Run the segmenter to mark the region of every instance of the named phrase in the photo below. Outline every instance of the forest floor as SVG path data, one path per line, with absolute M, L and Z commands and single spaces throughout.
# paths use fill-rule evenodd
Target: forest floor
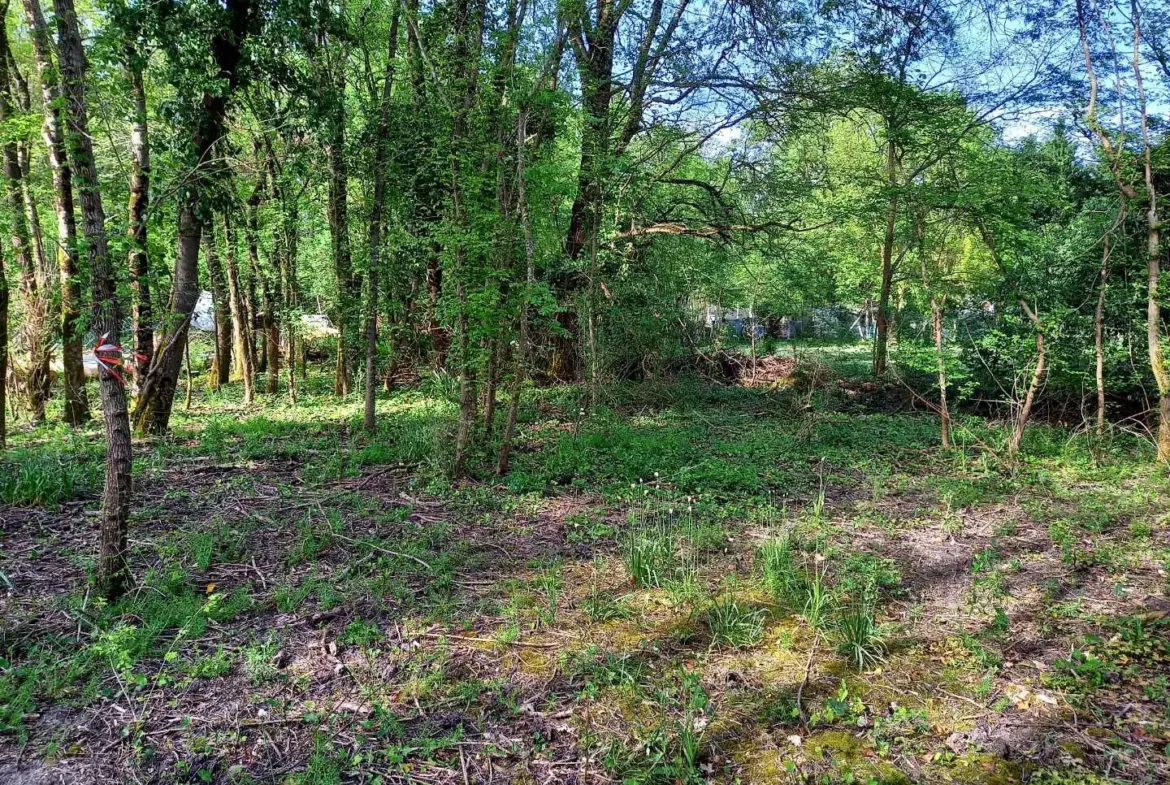
M 441 464 L 454 406 L 441 384 L 380 399 L 378 434 L 360 429 L 360 402 L 306 389 L 296 408 L 273 401 L 245 410 L 234 387 L 200 396 L 169 439 L 137 443 L 131 562 L 137 585 L 125 599 L 108 607 L 89 594 L 101 476 L 100 431 L 20 430 L 0 475 L 0 783 L 700 783 L 1154 783 L 1170 781 L 1170 479 L 1139 440 L 1119 434 L 1104 440 L 1038 425 L 1018 461 L 1003 457 L 1001 427 L 963 418 L 956 448 L 943 451 L 929 412 L 877 410 L 845 383 L 809 392 L 695 384 L 614 387 L 602 412 L 582 420 L 580 389 L 556 388 L 529 393 L 514 471 L 504 479 L 450 483 Z

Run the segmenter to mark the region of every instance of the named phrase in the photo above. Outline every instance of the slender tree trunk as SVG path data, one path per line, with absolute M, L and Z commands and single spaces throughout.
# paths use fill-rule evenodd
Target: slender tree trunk
M 1106 393 L 1104 373 L 1104 315 L 1106 302 L 1111 238 L 1111 231 L 1107 231 L 1103 239 L 1103 253 L 1099 276 L 1099 291 L 1094 316 L 1095 368 L 1097 405 L 1096 418 L 1096 434 L 1103 437 L 1106 418 Z
M 216 340 L 215 357 L 212 372 L 212 380 L 216 389 L 229 382 L 232 363 L 233 329 L 228 284 L 218 252 L 218 245 L 214 225 L 209 223 L 205 226 L 202 239 L 213 301 Z
M 45 302 L 45 317 L 47 325 L 47 303 L 50 291 L 51 273 L 46 259 L 42 226 L 40 220 L 38 207 L 30 181 L 31 164 L 29 143 L 23 139 L 17 139 L 17 155 L 22 174 L 21 183 L 21 193 L 31 244 L 38 287 Z M 14 56 L 5 32 L 4 44 L 9 77 L 11 81 L 12 97 L 21 113 L 29 113 L 32 108 L 28 82 L 24 77 Z M 48 370 L 46 366 L 45 375 L 46 385 L 48 381 Z M 47 388 L 44 397 L 48 398 Z
M 348 163 L 345 151 L 345 115 L 343 98 L 338 97 L 331 121 L 330 138 L 325 148 L 329 169 L 328 217 L 332 245 L 333 261 L 338 290 L 338 306 L 335 312 L 338 344 L 334 391 L 337 396 L 349 395 L 352 372 L 351 355 L 357 343 L 360 308 L 360 292 L 353 273 L 348 214 Z M 340 85 L 331 85 L 337 96 L 344 96 L 345 85 L 342 77 Z
M 57 223 L 57 257 L 60 292 L 60 313 L 59 326 L 61 334 L 63 375 L 65 399 L 64 419 L 67 424 L 76 425 L 89 421 L 90 415 L 86 393 L 81 338 L 78 323 L 80 317 L 81 295 L 78 272 L 79 258 L 74 210 L 73 173 L 66 152 L 66 137 L 58 73 L 52 61 L 52 37 L 45 20 L 38 0 L 23 0 L 28 25 L 32 35 L 33 49 L 41 82 L 44 110 L 42 131 L 48 151 L 54 189 L 54 206 Z
M 281 209 L 281 226 L 279 230 L 278 246 L 280 250 L 281 287 L 285 316 L 284 342 L 287 371 L 287 386 L 290 403 L 295 405 L 297 401 L 296 388 L 297 346 L 297 321 L 299 317 L 299 289 L 297 285 L 296 260 L 297 251 L 298 211 L 295 199 L 286 199 L 282 190 L 274 180 L 274 196 Z
M 427 293 L 426 314 L 426 331 L 431 340 L 433 355 L 433 366 L 436 372 L 445 368 L 450 341 L 449 332 L 441 323 L 438 317 L 438 305 L 442 294 L 443 272 L 438 249 L 434 249 L 428 258 L 425 274 L 425 284 Z
M 4 450 L 6 446 L 7 432 L 7 404 L 8 345 L 9 305 L 9 293 L 2 247 L 0 247 L 0 450 Z
M 387 69 L 383 84 L 379 110 L 374 167 L 374 185 L 373 202 L 369 226 L 369 262 L 366 323 L 366 336 L 364 422 L 366 428 L 371 431 L 376 428 L 377 348 L 378 331 L 377 326 L 382 237 L 386 196 L 385 171 L 387 167 L 390 103 L 394 80 L 398 39 L 399 11 L 397 3 L 394 9 L 389 33 Z
M 263 367 L 267 378 L 266 393 L 275 394 L 279 391 L 280 347 L 279 322 L 277 312 L 279 276 L 274 281 L 271 273 L 262 273 L 259 251 L 259 209 L 267 189 L 266 169 L 261 164 L 257 182 L 246 204 L 246 238 L 251 280 L 259 282 L 262 311 L 260 321 L 264 337 Z
M 9 215 L 9 234 L 14 257 L 20 272 L 20 288 L 25 307 L 24 334 L 28 352 L 27 363 L 24 373 L 29 406 L 33 421 L 39 423 L 45 420 L 45 409 L 49 378 L 49 348 L 48 309 L 32 250 L 23 189 L 23 175 L 17 142 L 11 138 L 3 143 L 3 165 Z M 12 119 L 14 111 L 13 96 L 14 77 L 10 70 L 7 31 L 0 31 L 0 46 L 4 47 L 0 55 L 0 123 L 6 123 Z M 9 3 L 1 2 L 0 11 L 6 14 Z
M 1144 180 L 1147 194 L 1147 340 L 1149 360 L 1158 391 L 1158 427 L 1156 441 L 1158 462 L 1165 463 L 1170 462 L 1170 373 L 1165 360 L 1162 342 L 1160 277 L 1161 269 L 1161 230 L 1146 101 L 1140 61 L 1141 35 L 1140 9 L 1136 0 L 1131 0 L 1131 12 L 1134 25 L 1133 68 L 1138 95 L 1143 153 Z
M 131 167 L 129 193 L 127 238 L 129 243 L 129 265 L 132 294 L 131 317 L 135 343 L 136 366 L 148 370 L 153 360 L 154 337 L 147 235 L 148 230 L 147 213 L 149 204 L 150 160 L 146 97 L 143 79 L 143 63 L 135 43 L 129 41 L 126 46 L 127 72 L 134 104 L 130 138 Z
M 895 142 L 891 138 L 887 143 L 886 178 L 890 192 L 888 199 L 886 226 L 881 251 L 881 283 L 877 310 L 873 365 L 874 376 L 884 376 L 887 370 L 889 333 L 889 314 L 892 285 L 894 271 L 893 254 L 898 206 L 898 198 L 895 191 L 897 174 L 897 159 Z
M 940 429 L 942 446 L 945 450 L 950 447 L 951 418 L 948 405 L 946 366 L 945 361 L 942 307 L 937 297 L 931 296 L 932 324 L 938 370 Z
M 453 474 L 460 477 L 464 474 L 478 410 L 476 367 L 470 349 L 467 281 L 470 275 L 466 234 L 470 229 L 464 197 L 465 188 L 462 158 L 469 131 L 469 115 L 475 103 L 478 72 L 474 64 L 478 59 L 484 20 L 481 6 L 473 10 L 467 0 L 455 0 L 455 61 L 458 65 L 458 82 L 461 92 L 452 125 L 451 183 L 453 218 L 460 236 L 456 240 L 454 269 L 457 279 L 458 330 L 459 334 L 460 404 Z
M 188 331 L 184 341 L 184 350 L 186 377 L 185 410 L 190 411 L 192 403 L 193 382 L 190 353 L 190 334 Z
M 526 267 L 525 286 L 520 309 L 518 338 L 514 356 L 514 366 L 511 380 L 509 408 L 497 460 L 496 473 L 500 477 L 508 473 L 524 379 L 527 370 L 529 334 L 528 315 L 528 305 L 535 279 L 535 247 L 528 202 L 525 162 L 525 150 L 527 142 L 527 109 L 521 109 L 517 122 L 516 140 L 517 176 L 517 203 L 523 235 Z
M 1015 455 L 1019 451 L 1026 428 L 1030 418 L 1034 403 L 1042 382 L 1046 368 L 1046 347 L 1043 326 L 1036 311 L 1029 307 L 1026 301 L 1021 300 L 1020 304 L 1034 327 L 1036 335 L 1036 351 L 1037 355 L 1033 373 L 1022 404 L 1016 418 L 1012 433 L 1009 439 L 1008 449 L 1009 455 Z
M 54 0 L 59 38 L 60 67 L 66 103 L 71 158 L 77 178 L 92 288 L 92 325 L 107 344 L 116 347 L 117 363 L 121 362 L 119 334 L 121 317 L 113 267 L 108 252 L 104 213 L 89 129 L 85 87 L 86 63 L 73 0 Z M 100 543 L 96 577 L 98 592 L 112 601 L 123 593 L 129 578 L 126 558 L 128 522 L 132 489 L 131 470 L 132 466 L 131 437 L 124 383 L 112 368 L 99 369 L 102 408 L 107 442 L 107 469 L 100 524 Z
M 497 338 L 492 338 L 489 342 L 487 349 L 487 376 L 484 395 L 484 438 L 486 442 L 490 442 L 493 435 L 495 414 L 497 406 L 497 392 L 502 341 Z
M 251 331 L 245 294 L 242 289 L 237 258 L 237 239 L 234 225 L 226 212 L 224 216 L 225 252 L 225 263 L 236 365 L 244 385 L 244 403 L 249 404 L 254 403 L 254 363 L 252 349 Z
M 43 422 L 49 378 L 48 311 L 39 283 L 28 232 L 28 215 L 25 211 L 24 176 L 20 163 L 20 155 L 15 140 L 10 137 L 4 144 L 4 167 L 6 191 L 8 200 L 8 229 L 13 255 L 20 273 L 20 292 L 25 305 L 25 342 L 29 351 L 25 370 L 25 384 L 28 395 L 28 406 L 35 422 Z M 5 48 L 0 53 L 0 123 L 6 123 L 13 118 L 13 76 L 8 67 L 8 36 L 6 32 L 0 36 L 0 46 Z M 1 2 L 0 12 L 7 13 L 8 2 Z

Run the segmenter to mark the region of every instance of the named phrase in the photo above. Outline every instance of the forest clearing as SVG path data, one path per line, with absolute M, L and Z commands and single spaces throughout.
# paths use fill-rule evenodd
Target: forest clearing
M 94 437 L 44 434 L 14 446 L 25 468 L 4 480 L 5 506 L 6 654 L 4 782 L 972 782 L 1158 782 L 1169 772 L 1166 500 L 1170 482 L 1128 438 L 1103 444 L 1060 428 L 1034 429 L 1025 462 L 1004 462 L 980 443 L 1004 437 L 979 417 L 963 418 L 955 449 L 940 449 L 933 418 L 922 412 L 872 410 L 833 384 L 822 390 L 769 392 L 729 385 L 633 386 L 613 390 L 606 412 L 580 419 L 581 387 L 544 390 L 523 410 L 514 471 L 503 482 L 451 483 L 435 446 L 458 407 L 454 396 L 409 391 L 379 402 L 380 431 L 362 429 L 360 403 L 335 403 L 325 378 L 309 378 L 318 390 L 295 405 L 251 415 L 234 390 L 198 398 L 168 439 L 139 447 L 129 561 L 139 583 L 116 605 L 104 605 L 89 589 L 101 455 Z
M 1170 781 L 1170 249 L 1170 0 L 24 0 L 0 6 L 0 785 L 144 783 L 792 785 L 1161 785 Z

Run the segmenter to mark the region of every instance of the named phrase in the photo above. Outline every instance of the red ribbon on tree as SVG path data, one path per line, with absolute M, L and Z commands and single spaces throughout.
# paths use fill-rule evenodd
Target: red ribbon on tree
M 108 343 L 109 333 L 107 332 L 100 337 L 95 343 L 93 352 L 98 365 L 105 370 L 124 386 L 126 382 L 116 368 L 124 366 L 124 360 L 122 354 L 122 347 L 116 344 Z

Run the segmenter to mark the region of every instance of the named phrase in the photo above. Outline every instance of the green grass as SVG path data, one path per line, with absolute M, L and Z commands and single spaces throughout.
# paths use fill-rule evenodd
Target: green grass
M 687 382 L 612 386 L 596 416 L 581 418 L 581 388 L 526 388 L 514 472 L 499 480 L 489 476 L 491 449 L 474 456 L 472 480 L 459 484 L 447 476 L 453 406 L 449 378 L 429 379 L 426 389 L 379 396 L 379 429 L 362 429 L 358 396 L 334 400 L 325 374 L 313 373 L 295 407 L 278 398 L 245 408 L 235 386 L 197 395 L 195 411 L 176 413 L 176 436 L 136 445 L 136 507 L 130 554 L 137 581 L 132 593 L 114 607 L 96 603 L 85 582 L 94 555 L 74 538 L 63 548 L 53 528 L 18 530 L 23 571 L 72 569 L 70 583 L 0 636 L 0 733 L 28 744 L 25 757 L 57 755 L 71 740 L 42 738 L 31 716 L 61 705 L 89 711 L 115 701 L 142 713 L 143 725 L 125 721 L 127 759 L 183 759 L 160 777 L 226 776 L 226 762 L 244 759 L 245 741 L 190 721 L 163 752 L 152 746 L 155 716 L 200 716 L 184 697 L 206 691 L 242 691 L 249 710 L 282 727 L 305 750 L 283 779 L 310 782 L 462 777 L 460 757 L 476 763 L 580 754 L 615 781 L 637 783 L 783 781 L 785 763 L 798 760 L 805 781 L 897 781 L 886 768 L 912 756 L 922 781 L 957 781 L 989 762 L 954 753 L 935 732 L 954 718 L 899 687 L 912 678 L 931 696 L 952 693 L 1008 715 L 1009 644 L 1024 625 L 1062 652 L 1028 688 L 1054 691 L 1087 718 L 1110 716 L 1112 694 L 1170 717 L 1164 623 L 1110 614 L 1170 588 L 1156 570 L 1170 568 L 1164 513 L 1170 478 L 1149 466 L 1149 449 L 1123 435 L 1101 443 L 1037 426 L 1018 462 L 1000 460 L 1001 427 L 962 415 L 965 436 L 954 450 L 937 449 L 937 422 L 929 415 L 865 411 L 830 391 L 805 410 L 807 391 L 771 393 Z M 101 482 L 100 440 L 47 427 L 15 432 L 0 483 L 4 503 L 46 509 L 79 499 L 91 514 Z M 974 563 L 953 575 L 973 601 L 953 610 L 965 626 L 936 642 L 915 638 L 931 611 L 907 539 L 919 550 L 939 541 Z M 765 773 L 742 767 L 759 756 L 762 732 L 775 744 L 779 768 Z M 835 734 L 844 751 L 808 752 L 822 731 Z M 1022 582 L 1042 559 L 1046 581 Z M 361 709 L 336 707 L 341 688 Z M 1099 586 L 1114 594 L 1103 604 L 1088 595 Z M 545 734 L 570 726 L 575 742 Z M 810 678 L 796 697 L 810 653 Z M 861 364 L 849 351 L 833 362 Z M 1020 618 L 1025 601 L 1041 610 Z

